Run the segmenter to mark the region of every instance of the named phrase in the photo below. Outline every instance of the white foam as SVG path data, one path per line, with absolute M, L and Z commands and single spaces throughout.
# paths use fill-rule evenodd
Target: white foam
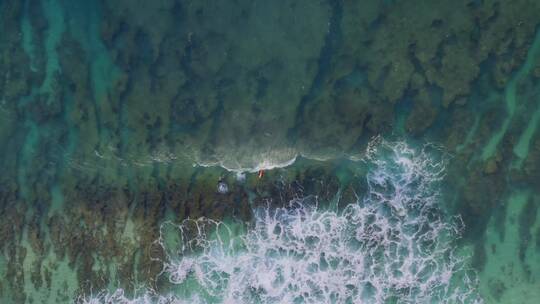
M 123 289 L 119 289 L 111 293 L 107 292 L 102 292 L 96 295 L 88 297 L 82 297 L 77 300 L 77 303 L 88 304 L 162 304 L 194 304 L 205 303 L 200 298 L 196 297 L 185 299 L 181 299 L 173 295 L 158 295 L 154 292 L 150 290 L 134 298 L 131 298 L 125 295 L 125 291 Z
M 444 176 L 445 160 L 432 157 L 432 145 L 416 150 L 401 142 L 393 143 L 381 141 L 371 146 L 364 160 L 370 168 L 367 178 L 368 194 L 339 211 L 321 209 L 315 200 L 292 200 L 289 206 L 277 209 L 265 208 L 255 210 L 255 220 L 245 233 L 235 234 L 232 228 L 223 223 L 206 219 L 188 219 L 178 225 L 167 223 L 161 228 L 176 229 L 182 241 L 178 248 L 169 248 L 163 236 L 157 241 L 163 246 L 167 256 L 162 273 L 175 285 L 190 286 L 190 297 L 212 302 L 233 303 L 482 303 L 476 291 L 477 280 L 467 267 L 467 259 L 456 254 L 454 242 L 459 237 L 462 226 L 460 219 L 446 216 L 438 204 L 440 200 L 437 184 Z M 181 303 L 182 299 L 157 296 L 152 303 Z M 138 301 L 140 297 L 128 303 L 151 303 Z
M 270 170 L 278 168 L 284 168 L 294 164 L 299 156 L 299 154 L 287 150 L 286 152 L 280 153 L 275 152 L 270 154 L 263 154 L 255 158 L 258 160 L 253 160 L 247 164 L 242 163 L 238 161 L 233 161 L 228 158 L 224 158 L 214 161 L 205 161 L 199 160 L 195 161 L 194 165 L 204 167 L 213 167 L 218 166 L 230 172 L 233 172 L 238 174 L 246 172 L 250 173 L 254 173 L 260 170 Z

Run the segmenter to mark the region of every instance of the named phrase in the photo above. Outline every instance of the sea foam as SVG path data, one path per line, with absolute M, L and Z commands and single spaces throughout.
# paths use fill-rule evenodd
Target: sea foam
M 454 243 L 459 237 L 463 227 L 459 218 L 447 216 L 440 206 L 439 183 L 444 177 L 446 159 L 440 150 L 429 144 L 417 150 L 402 142 L 389 142 L 378 140 L 370 144 L 364 160 L 368 166 L 367 193 L 359 195 L 359 199 L 338 210 L 330 210 L 321 206 L 316 200 L 308 198 L 294 200 L 282 208 L 265 207 L 254 210 L 254 221 L 241 234 L 225 223 L 208 219 L 188 219 L 179 224 L 165 223 L 161 231 L 174 229 L 181 243 L 170 249 L 163 232 L 158 242 L 162 246 L 167 256 L 163 263 L 163 273 L 171 283 L 187 291 L 181 296 L 148 294 L 129 300 L 121 293 L 122 303 L 183 303 L 190 302 L 217 303 L 482 303 L 477 291 L 476 275 L 468 267 L 468 258 L 457 253 Z M 113 303 L 106 300 L 111 294 L 104 293 L 100 297 L 85 299 L 86 303 Z

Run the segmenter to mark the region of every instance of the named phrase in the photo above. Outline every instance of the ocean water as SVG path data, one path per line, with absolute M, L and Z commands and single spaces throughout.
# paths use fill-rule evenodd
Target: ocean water
M 365 158 L 367 193 L 355 201 L 338 206 L 328 206 L 309 196 L 292 200 L 283 207 L 275 208 L 264 206 L 254 210 L 254 222 L 242 230 L 241 224 L 205 219 L 187 219 L 178 224 L 163 222 L 158 243 L 167 252 L 162 275 L 178 288 L 168 295 L 146 293 L 129 299 L 119 290 L 86 298 L 82 303 L 109 302 L 144 303 L 154 301 L 158 303 L 239 303 L 384 303 L 388 302 L 409 303 L 414 302 L 435 303 L 481 303 L 476 274 L 467 264 L 467 255 L 452 244 L 463 228 L 459 218 L 449 216 L 440 208 L 438 183 L 444 178 L 446 159 L 435 160 L 428 154 L 429 146 L 417 150 L 410 147 L 404 142 L 382 142 L 373 144 Z M 178 237 L 172 240 L 170 234 Z
M 540 32 L 540 3 L 536 1 L 434 1 L 258 0 L 214 1 L 164 0 L 160 1 L 0 0 L 0 303 L 536 303 L 540 301 Z

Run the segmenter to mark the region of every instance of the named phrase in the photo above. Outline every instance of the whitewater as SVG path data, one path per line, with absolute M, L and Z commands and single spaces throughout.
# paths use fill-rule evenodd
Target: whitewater
M 368 168 L 366 176 L 367 192 L 357 194 L 357 200 L 338 208 L 311 196 L 298 197 L 282 207 L 259 206 L 253 208 L 254 220 L 250 223 L 226 223 L 205 218 L 184 220 L 180 223 L 164 222 L 161 228 L 161 236 L 156 242 L 165 252 L 162 274 L 177 288 L 165 293 L 145 288 L 128 297 L 123 289 L 82 296 L 76 302 L 85 304 L 118 303 L 363 303 L 483 303 L 477 291 L 478 280 L 475 273 L 470 267 L 468 253 L 457 250 L 456 243 L 464 226 L 458 216 L 450 216 L 442 207 L 440 185 L 444 180 L 448 158 L 442 149 L 429 143 L 416 148 L 404 142 L 391 142 L 379 138 L 371 142 L 362 160 Z M 173 244 L 166 239 L 172 232 L 178 241 Z

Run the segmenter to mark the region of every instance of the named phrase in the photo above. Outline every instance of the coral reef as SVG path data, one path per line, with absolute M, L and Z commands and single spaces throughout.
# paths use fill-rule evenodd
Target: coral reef
M 333 161 L 323 162 L 301 158 L 333 159 L 359 156 L 374 135 L 409 137 L 442 143 L 452 156 L 447 182 L 452 198 L 448 206 L 464 218 L 466 241 L 476 243 L 475 264 L 481 270 L 488 255 L 482 246 L 487 225 L 495 216 L 504 218 L 506 199 L 515 188 L 538 189 L 540 185 L 540 132 L 534 129 L 530 137 L 523 137 L 538 106 L 539 63 L 535 61 L 518 80 L 513 76 L 525 64 L 539 24 L 540 3 L 530 0 L 508 1 L 308 1 L 174 1 L 97 1 L 91 5 L 83 1 L 47 1 L 0 1 L 0 143 L 2 175 L 0 179 L 0 248 L 8 262 L 0 261 L 0 300 L 29 301 L 44 292 L 52 302 L 118 283 L 125 287 L 134 281 L 167 284 L 156 279 L 163 253 L 154 243 L 163 220 L 178 221 L 189 217 L 232 218 L 248 222 L 253 208 L 268 203 L 282 205 L 300 195 L 331 202 L 339 191 L 343 201 L 352 201 L 363 186 L 360 178 Z M 262 179 L 249 172 L 242 184 L 227 169 L 251 171 L 288 162 L 298 157 L 293 168 L 268 170 Z M 522 228 L 522 252 L 540 241 L 539 233 Z M 498 145 L 486 149 L 505 117 L 509 120 Z M 515 114 L 506 109 L 511 80 L 515 80 Z M 215 189 L 222 179 L 230 188 L 222 194 Z M 504 284 L 492 283 L 495 294 L 504 292 Z M 524 151 L 514 152 L 521 138 L 525 138 Z M 522 223 L 535 222 L 524 213 Z M 526 210 L 537 210 L 533 199 Z M 59 279 L 57 271 L 71 274 Z

